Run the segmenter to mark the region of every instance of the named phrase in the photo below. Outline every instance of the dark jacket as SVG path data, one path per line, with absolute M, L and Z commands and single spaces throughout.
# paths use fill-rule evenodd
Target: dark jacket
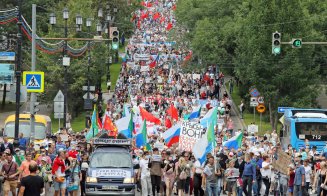
M 13 144 L 9 143 L 8 144 L 7 148 L 9 148 L 11 152 L 12 155 L 14 153 Z M 4 152 L 6 149 L 4 144 L 1 144 L 0 148 L 0 152 Z

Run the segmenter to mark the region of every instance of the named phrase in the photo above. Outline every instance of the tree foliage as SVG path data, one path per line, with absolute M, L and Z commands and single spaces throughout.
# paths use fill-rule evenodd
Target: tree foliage
M 293 38 L 301 38 L 305 41 L 326 41 L 326 18 L 327 6 L 319 1 L 281 0 L 208 0 L 204 1 L 185 0 L 178 1 L 176 13 L 178 22 L 190 31 L 189 41 L 196 58 L 200 58 L 205 64 L 217 64 L 221 67 L 233 69 L 232 74 L 241 81 L 242 97 L 248 99 L 250 94 L 246 91 L 252 86 L 256 86 L 265 99 L 270 113 L 270 121 L 273 128 L 277 125 L 277 106 L 312 107 L 318 106 L 315 101 L 318 94 L 321 81 L 326 82 L 326 60 L 325 55 L 327 51 L 325 46 L 303 45 L 301 49 L 294 49 L 289 45 L 282 45 L 282 51 L 280 55 L 275 56 L 271 54 L 272 33 L 278 31 L 282 33 L 282 42 L 289 42 Z
M 68 32 L 68 37 L 76 37 L 93 38 L 94 35 L 98 35 L 96 28 L 97 23 L 101 23 L 104 30 L 106 24 L 105 17 L 108 12 L 114 19 L 112 26 L 117 26 L 120 33 L 126 36 L 131 34 L 133 26 L 130 20 L 130 15 L 137 6 L 129 6 L 125 0 L 115 0 L 111 1 L 101 0 L 23 0 L 22 14 L 31 26 L 32 10 L 32 3 L 38 4 L 37 13 L 37 34 L 41 37 L 64 37 L 64 31 L 63 27 L 65 23 L 62 12 L 66 6 L 69 11 L 69 18 L 67 21 L 69 27 Z M 81 111 L 83 111 L 83 98 L 84 93 L 82 89 L 82 85 L 87 85 L 87 78 L 89 77 L 91 86 L 96 85 L 101 78 L 106 74 L 109 55 L 108 41 L 97 43 L 91 47 L 91 66 L 88 73 L 88 52 L 78 57 L 71 58 L 71 63 L 68 69 L 68 100 L 69 112 L 75 116 Z M 45 72 L 45 93 L 41 94 L 38 99 L 44 102 L 52 103 L 53 100 L 58 90 L 64 90 L 64 68 L 62 65 L 62 52 L 54 54 L 48 54 L 41 51 L 37 51 L 37 60 L 36 70 Z M 30 70 L 31 54 L 31 43 L 24 35 L 23 48 L 23 70 Z M 17 25 L 12 23 L 0 29 L 0 35 L 11 33 L 17 34 Z M 10 0 L 3 0 L 0 5 L 0 9 L 4 9 L 11 8 L 18 5 L 18 0 L 14 1 Z M 83 17 L 82 34 L 76 31 L 75 17 L 78 13 Z M 86 41 L 69 41 L 68 43 L 75 48 L 80 48 L 86 44 Z M 49 13 L 56 13 L 57 24 L 52 27 L 49 23 Z M 92 18 L 92 26 L 89 33 L 86 24 L 86 18 Z M 104 17 L 100 18 L 97 15 L 99 7 L 103 9 Z M 107 39 L 109 34 L 105 34 L 103 29 L 102 36 Z M 114 13 L 114 7 L 118 8 L 118 12 Z M 59 41 L 47 41 L 53 43 L 55 43 Z

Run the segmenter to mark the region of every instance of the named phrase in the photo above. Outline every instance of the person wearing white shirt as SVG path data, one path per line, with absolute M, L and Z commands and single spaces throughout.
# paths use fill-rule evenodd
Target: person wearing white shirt
M 193 178 L 194 195 L 204 195 L 204 191 L 201 186 L 202 182 L 202 175 L 204 167 L 204 162 L 202 165 L 199 160 L 198 160 L 194 162 L 194 167 L 192 168 Z
M 270 159 L 267 155 L 263 157 L 262 168 L 261 170 L 262 178 L 266 188 L 265 191 L 265 196 L 268 196 L 269 194 L 270 186 L 271 170 L 271 161 Z
M 138 179 L 141 180 L 142 194 L 142 196 L 145 196 L 152 195 L 152 188 L 151 181 L 150 170 L 148 167 L 149 160 L 149 156 L 148 152 L 144 152 L 140 161 L 139 160 L 140 170 L 138 173 Z
M 310 164 L 309 166 L 308 161 L 306 158 L 303 162 L 303 164 L 305 171 L 305 183 L 306 181 L 305 186 L 305 188 L 307 192 L 308 192 L 311 179 L 312 170 Z

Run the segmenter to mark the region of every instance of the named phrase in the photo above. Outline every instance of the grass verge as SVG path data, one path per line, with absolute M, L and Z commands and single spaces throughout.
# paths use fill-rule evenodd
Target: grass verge
M 269 115 L 266 113 L 262 114 L 261 128 L 260 125 L 260 115 L 256 110 L 255 118 L 255 122 L 254 119 L 254 115 L 252 106 L 250 109 L 247 105 L 247 108 L 244 113 L 243 118 L 245 124 L 248 125 L 249 125 L 254 122 L 259 126 L 259 135 L 263 135 L 265 134 L 267 130 L 271 130 L 271 126 L 269 121 L 266 120 L 269 119 Z M 231 96 L 232 96 L 233 101 L 237 107 L 237 109 L 240 104 L 242 99 L 239 95 L 239 88 L 236 86 L 234 86 L 234 88 Z

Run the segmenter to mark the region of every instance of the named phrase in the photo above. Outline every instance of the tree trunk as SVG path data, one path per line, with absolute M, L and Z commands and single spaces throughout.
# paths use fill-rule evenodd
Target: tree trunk
M 2 105 L 2 109 L 6 108 L 5 107 L 6 97 L 6 93 L 7 87 L 6 89 L 7 85 L 8 84 L 4 84 L 3 91 Z

